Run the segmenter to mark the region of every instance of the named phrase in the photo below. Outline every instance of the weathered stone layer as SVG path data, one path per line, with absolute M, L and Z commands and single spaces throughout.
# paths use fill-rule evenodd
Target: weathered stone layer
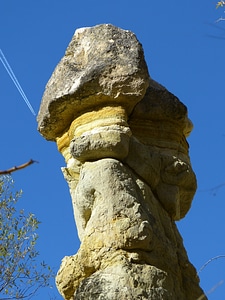
M 70 189 L 77 228 L 81 244 L 77 254 L 64 258 L 56 278 L 57 287 L 64 299 L 69 300 L 103 300 L 137 300 L 196 300 L 203 295 L 195 269 L 189 261 L 175 222 L 185 216 L 190 208 L 196 188 L 196 178 L 191 166 L 189 155 L 189 146 L 186 139 L 192 129 L 192 124 L 188 117 L 186 106 L 165 88 L 150 78 L 147 69 L 142 48 L 134 34 L 111 25 L 106 24 L 77 30 L 68 47 L 65 55 L 56 68 L 46 87 L 38 116 L 38 129 L 46 139 L 56 141 L 59 150 L 65 158 L 66 166 L 62 170 Z
M 82 167 L 80 173 L 81 179 L 76 188 L 72 193 L 74 210 L 81 246 L 77 255 L 65 258 L 57 276 L 57 286 L 65 299 L 72 299 L 75 292 L 75 299 L 101 299 L 102 295 L 106 299 L 145 299 L 169 299 L 178 300 L 197 299 L 202 292 L 198 285 L 198 281 L 195 270 L 189 261 L 180 236 L 175 225 L 166 211 L 162 208 L 160 203 L 155 197 L 148 184 L 139 179 L 130 169 L 115 159 L 104 159 L 93 162 L 86 162 Z M 137 269 L 141 273 L 136 273 Z

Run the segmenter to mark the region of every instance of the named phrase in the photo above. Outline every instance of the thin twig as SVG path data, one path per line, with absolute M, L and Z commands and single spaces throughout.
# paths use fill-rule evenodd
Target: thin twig
M 200 190 L 198 191 L 201 192 L 212 192 L 214 196 L 215 196 L 218 189 L 220 189 L 220 188 L 225 186 L 225 182 L 222 183 L 214 187 L 208 189 Z
M 29 161 L 21 165 L 12 167 L 12 168 L 5 170 L 0 170 L 0 175 L 11 174 L 11 173 L 22 169 L 25 168 L 34 163 L 38 163 L 38 162 L 32 159 L 29 160 Z
M 224 283 L 224 281 L 222 280 L 220 281 L 209 290 L 206 294 L 205 296 L 203 293 L 197 300 L 201 300 L 206 299 L 206 295 L 208 295 L 207 296 L 214 292 L 218 287 Z
M 217 256 L 212 258 L 207 261 L 199 270 L 197 274 L 199 275 L 200 271 L 201 273 L 202 271 L 208 264 L 217 259 L 224 258 L 225 258 L 225 255 L 219 255 Z
M 220 18 L 216 20 L 216 24 L 217 23 L 221 21 L 224 21 L 225 19 L 225 18 L 221 17 Z

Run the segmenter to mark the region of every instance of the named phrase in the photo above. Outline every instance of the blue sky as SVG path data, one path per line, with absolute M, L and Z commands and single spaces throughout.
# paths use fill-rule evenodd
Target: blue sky
M 134 32 L 142 43 L 151 77 L 165 86 L 181 100 L 189 108 L 189 115 L 195 126 L 189 139 L 192 164 L 198 178 L 198 189 L 191 209 L 185 219 L 177 223 L 191 262 L 198 269 L 211 258 L 220 255 L 225 255 L 225 241 L 224 237 L 225 227 L 225 185 L 217 189 L 212 189 L 225 182 L 225 157 L 224 153 L 225 143 L 225 95 L 224 90 L 225 68 L 225 22 L 215 23 L 217 19 L 224 15 L 223 9 L 215 10 L 215 0 L 183 1 L 119 0 L 109 1 L 41 0 L 37 1 L 23 0 L 19 1 L 9 0 L 1 0 L 0 19 L 0 46 L 12 67 L 19 81 L 36 112 L 38 111 L 44 88 L 55 67 L 61 58 L 76 28 L 84 27 L 104 23 L 109 23 Z M 6 169 L 12 166 L 22 164 L 31 158 L 40 162 L 13 174 L 17 189 L 22 188 L 24 193 L 19 203 L 28 212 L 33 212 L 41 222 L 39 233 L 38 248 L 40 252 L 40 259 L 44 260 L 57 270 L 63 256 L 75 254 L 79 246 L 68 188 L 60 169 L 65 163 L 53 142 L 48 142 L 38 134 L 36 120 L 27 107 L 1 64 L 0 65 L 0 94 L 1 108 L 0 115 L 1 137 L 1 160 L 0 169 Z M 200 274 L 202 288 L 207 292 L 225 278 L 225 258 L 221 258 L 209 264 Z M 209 295 L 209 299 L 225 299 L 225 281 Z M 62 299 L 55 288 L 42 291 L 34 299 L 48 299 L 52 296 Z

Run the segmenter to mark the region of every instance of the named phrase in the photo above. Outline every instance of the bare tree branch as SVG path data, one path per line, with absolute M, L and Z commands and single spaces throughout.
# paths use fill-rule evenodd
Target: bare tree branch
M 0 170 L 0 175 L 11 174 L 11 173 L 22 169 L 25 168 L 30 165 L 34 163 L 38 163 L 38 162 L 31 159 L 29 161 L 21 165 L 12 167 L 12 168 L 5 170 Z

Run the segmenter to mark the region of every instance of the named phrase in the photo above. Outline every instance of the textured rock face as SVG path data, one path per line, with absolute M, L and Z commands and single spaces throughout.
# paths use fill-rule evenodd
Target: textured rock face
M 189 261 L 180 235 L 174 222 L 184 217 L 190 208 L 196 188 L 196 179 L 190 163 L 186 138 L 192 130 L 192 124 L 187 115 L 187 108 L 172 94 L 149 77 L 142 48 L 133 33 L 118 28 L 111 25 L 101 25 L 77 30 L 63 58 L 57 67 L 47 85 L 38 116 L 39 132 L 47 139 L 56 141 L 59 150 L 65 158 L 67 165 L 63 170 L 64 176 L 69 185 L 78 232 L 81 243 L 79 251 L 75 256 L 64 257 L 56 279 L 57 286 L 64 299 L 105 299 L 109 300 L 126 299 L 150 299 L 193 300 L 203 295 L 195 269 Z
M 38 118 L 39 128 L 40 132 L 49 140 L 53 140 L 60 135 L 81 112 L 90 111 L 99 107 L 111 105 L 120 105 L 126 107 L 129 112 L 134 106 L 143 96 L 148 85 L 148 72 L 146 64 L 143 58 L 143 51 L 141 46 L 132 32 L 120 29 L 110 25 L 100 26 L 78 29 L 68 47 L 64 56 L 56 68 L 46 88 L 42 101 Z

